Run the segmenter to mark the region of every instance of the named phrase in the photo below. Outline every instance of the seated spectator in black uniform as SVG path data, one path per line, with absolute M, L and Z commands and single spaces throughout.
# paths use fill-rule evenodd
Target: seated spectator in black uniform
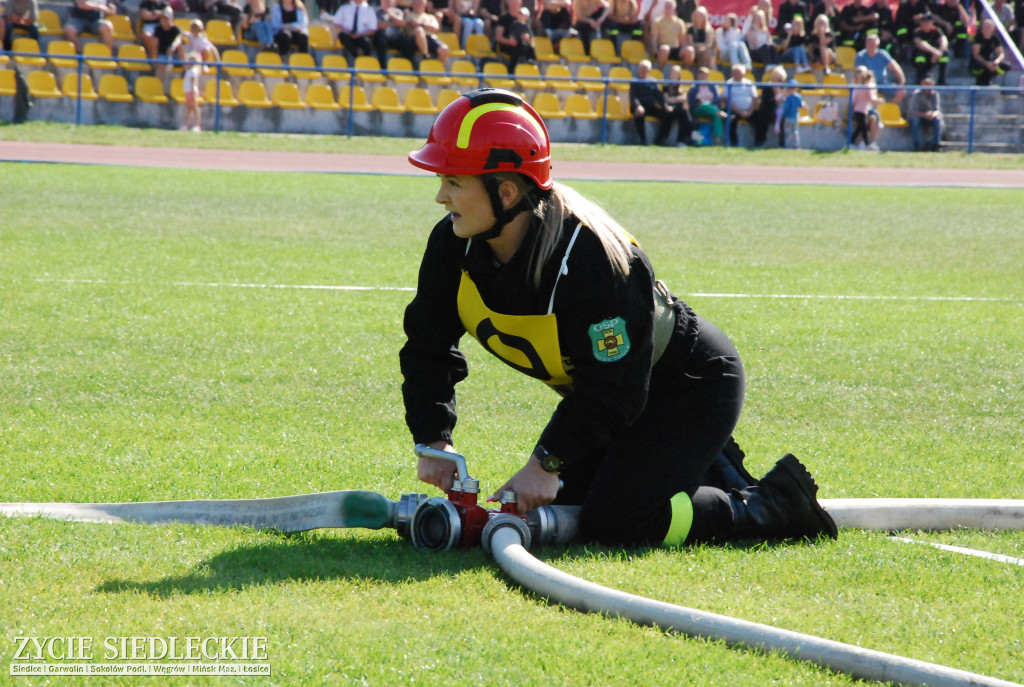
M 970 21 L 967 11 L 959 0 L 934 0 L 932 11 L 936 25 L 944 32 L 950 47 L 950 53 L 956 57 L 967 57 L 969 52 L 969 42 L 967 26 Z
M 414 41 L 406 35 L 405 28 L 406 21 L 405 14 L 397 5 L 397 0 L 381 0 L 380 7 L 376 10 L 378 29 L 373 38 L 379 61 L 382 66 L 386 66 L 389 51 L 395 50 L 403 57 L 411 62 L 415 63 L 416 46 Z
M 183 58 L 184 33 L 174 22 L 174 11 L 168 6 L 162 12 L 159 24 L 154 30 L 154 37 L 156 41 L 156 50 L 154 75 L 163 81 L 168 66 L 176 56 Z
M 980 29 L 975 36 L 972 47 L 971 66 L 971 72 L 976 76 L 976 85 L 986 86 L 991 84 L 992 79 L 1004 73 L 1009 70 L 1009 65 L 1004 62 L 1004 50 L 1001 38 L 996 31 L 995 23 L 990 18 L 984 18 L 981 23 Z
M 901 0 L 897 10 L 895 19 L 896 51 L 888 50 L 901 62 L 907 62 L 911 60 L 911 55 L 914 47 L 913 42 L 914 33 L 921 18 L 926 12 L 930 12 L 930 0 Z
M 874 7 L 867 7 L 862 0 L 854 0 L 850 4 L 846 5 L 840 13 L 839 36 L 840 45 L 854 48 L 859 51 L 863 49 L 866 36 L 869 32 L 877 31 L 879 27 L 880 16 Z
M 667 138 L 673 119 L 664 93 L 658 83 L 649 78 L 651 67 L 650 60 L 643 60 L 637 64 L 637 78 L 630 82 L 629 96 L 631 113 L 642 145 L 647 145 L 645 118 L 649 116 L 657 118 L 659 125 L 655 140 L 656 145 L 663 145 Z
M 784 27 L 793 23 L 793 19 L 798 16 L 802 17 L 806 26 L 811 26 L 808 5 L 802 0 L 783 0 L 778 7 L 776 22 L 776 38 L 780 41 L 786 37 L 787 32 Z
M 507 5 L 508 10 L 499 20 L 495 29 L 495 43 L 498 53 L 507 59 L 509 72 L 514 72 L 515 67 L 520 60 L 532 61 L 536 59 L 533 43 L 533 36 L 529 26 L 530 21 L 529 10 L 523 15 L 522 0 L 508 0 Z
M 668 75 L 667 83 L 662 87 L 665 95 L 666 105 L 670 112 L 672 120 L 678 125 L 677 140 L 677 147 L 684 147 L 692 141 L 692 122 L 689 114 L 687 93 L 689 85 L 681 83 L 682 69 L 681 65 L 672 65 Z
M 948 41 L 943 32 L 936 26 L 933 15 L 929 12 L 923 15 L 919 25 L 914 34 L 914 50 L 913 57 L 916 73 L 916 83 L 920 84 L 924 77 L 931 74 L 934 67 L 938 65 L 938 85 L 946 85 L 946 72 L 949 60 L 948 53 Z

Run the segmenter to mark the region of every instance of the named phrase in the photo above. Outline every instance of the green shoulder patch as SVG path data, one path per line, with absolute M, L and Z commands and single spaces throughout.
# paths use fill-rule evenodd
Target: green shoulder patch
M 591 325 L 588 332 L 593 344 L 593 354 L 596 360 L 603 362 L 614 362 L 623 358 L 629 352 L 630 342 L 626 327 L 626 322 L 622 318 L 616 317 Z

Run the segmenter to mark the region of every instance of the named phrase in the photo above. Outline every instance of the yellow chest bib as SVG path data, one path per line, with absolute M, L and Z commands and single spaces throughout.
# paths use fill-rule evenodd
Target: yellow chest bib
M 553 387 L 568 385 L 572 380 L 560 350 L 556 316 L 552 311 L 554 300 L 554 292 L 551 297 L 548 313 L 541 315 L 511 315 L 494 312 L 487 306 L 469 275 L 463 271 L 458 292 L 457 303 L 460 318 L 467 332 L 477 340 L 485 349 L 514 369 L 540 380 Z M 580 229 L 578 225 L 563 260 L 559 277 L 566 272 L 566 260 Z

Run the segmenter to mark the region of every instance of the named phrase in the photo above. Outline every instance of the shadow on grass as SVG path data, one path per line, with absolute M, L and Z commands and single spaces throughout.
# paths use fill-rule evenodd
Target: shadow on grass
M 146 582 L 123 579 L 108 580 L 94 589 L 98 592 L 113 593 L 141 593 L 160 598 L 241 590 L 249 587 L 301 581 L 340 579 L 360 579 L 396 583 L 429 579 L 440 575 L 449 576 L 465 571 L 493 565 L 482 550 L 429 553 L 415 549 L 408 541 L 398 539 L 374 541 L 331 538 L 302 534 L 287 536 L 275 541 L 248 545 L 220 553 L 200 563 L 189 573 Z

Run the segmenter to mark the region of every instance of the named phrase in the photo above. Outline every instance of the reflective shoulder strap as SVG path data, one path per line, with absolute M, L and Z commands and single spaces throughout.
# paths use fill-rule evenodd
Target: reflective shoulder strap
M 562 260 L 560 268 L 551 292 L 547 314 L 552 314 L 556 288 L 561 276 L 568 273 L 568 268 L 567 264 L 569 255 L 582 228 L 582 222 L 578 223 L 572 236 Z

